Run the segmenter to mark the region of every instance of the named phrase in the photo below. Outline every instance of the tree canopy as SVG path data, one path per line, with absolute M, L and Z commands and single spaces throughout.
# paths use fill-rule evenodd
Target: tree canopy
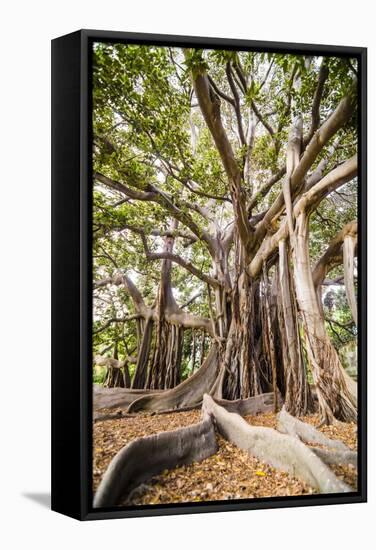
M 93 53 L 93 278 L 94 282 L 93 351 L 97 363 L 112 368 L 106 384 L 139 389 L 177 389 L 185 379 L 191 380 L 190 401 L 176 398 L 168 402 L 171 408 L 192 403 L 198 397 L 192 389 L 212 357 L 214 377 L 199 388 L 228 399 L 246 398 L 270 389 L 281 392 L 292 414 L 306 413 L 312 405 L 310 386 L 314 383 L 323 420 L 356 418 L 355 393 L 336 353 L 343 345 L 356 339 L 357 131 L 357 66 L 356 59 L 243 51 L 194 49 L 103 43 L 95 43 Z M 140 404 L 154 403 L 148 395 Z

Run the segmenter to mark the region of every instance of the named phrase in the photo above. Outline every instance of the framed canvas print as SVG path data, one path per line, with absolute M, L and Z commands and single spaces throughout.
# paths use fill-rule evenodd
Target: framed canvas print
M 85 30 L 52 40 L 52 207 L 53 211 L 52 412 L 52 509 L 79 519 L 91 519 L 358 502 L 366 501 L 366 50 L 362 48 L 136 34 Z

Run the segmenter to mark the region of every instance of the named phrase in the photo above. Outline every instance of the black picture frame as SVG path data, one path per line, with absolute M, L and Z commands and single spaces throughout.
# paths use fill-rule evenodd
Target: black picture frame
M 367 291 L 367 192 L 366 185 L 367 171 L 366 158 L 367 136 L 367 48 L 242 40 L 87 30 L 81 30 L 52 40 L 52 509 L 77 519 L 84 520 L 179 514 L 365 502 L 367 498 Z M 359 307 L 358 402 L 359 468 L 358 491 L 353 493 L 270 498 L 234 501 L 140 506 L 129 508 L 94 509 L 92 505 L 92 449 L 91 298 L 92 291 L 91 272 L 91 46 L 94 41 L 121 42 L 143 44 L 229 49 L 342 56 L 352 56 L 359 61 L 359 135 L 358 218 L 360 227 L 358 250 L 359 281 L 358 300 Z

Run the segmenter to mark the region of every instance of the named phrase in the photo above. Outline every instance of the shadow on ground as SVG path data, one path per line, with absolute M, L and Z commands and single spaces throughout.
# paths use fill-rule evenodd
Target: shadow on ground
M 51 506 L 51 494 L 49 493 L 23 493 L 22 496 L 29 499 L 46 508 L 50 508 Z

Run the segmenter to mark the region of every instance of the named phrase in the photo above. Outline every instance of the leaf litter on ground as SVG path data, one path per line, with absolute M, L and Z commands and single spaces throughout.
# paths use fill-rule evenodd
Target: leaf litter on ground
M 260 498 L 279 496 L 305 495 L 314 493 L 313 489 L 303 482 L 286 473 L 272 467 L 252 456 L 218 436 L 219 449 L 217 453 L 202 461 L 165 471 L 147 481 L 134 490 L 127 500 L 122 500 L 121 505 L 136 505 Z M 103 475 L 111 460 L 119 450 L 133 439 L 187 426 L 200 421 L 201 415 L 200 410 L 194 410 L 160 415 L 141 413 L 131 417 L 126 416 L 97 422 L 93 425 L 93 489 L 96 490 Z M 341 440 L 351 449 L 356 450 L 357 442 L 357 433 L 356 424 L 337 422 L 331 426 L 319 427 L 318 415 L 309 415 L 300 419 L 316 427 L 329 438 Z M 244 417 L 250 425 L 276 428 L 277 420 L 275 413 L 265 413 Z M 357 470 L 351 466 L 330 466 L 337 475 L 356 490 L 357 484 Z

